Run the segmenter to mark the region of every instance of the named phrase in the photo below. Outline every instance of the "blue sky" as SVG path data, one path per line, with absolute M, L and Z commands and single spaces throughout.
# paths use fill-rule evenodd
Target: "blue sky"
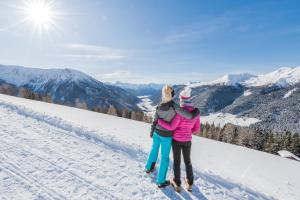
M 19 10 L 24 7 L 24 0 L 1 0 L 0 5 L 0 63 L 5 64 L 44 68 L 73 68 L 87 73 L 103 81 L 118 81 L 138 83 L 156 82 L 179 83 L 190 81 L 204 81 L 216 78 L 227 73 L 238 73 L 242 72 L 261 73 L 268 72 L 284 66 L 296 67 L 300 65 L 300 17 L 299 13 L 300 1 L 296 0 L 198 0 L 66 0 L 48 0 L 54 3 L 52 9 L 56 16 L 54 20 L 56 25 L 41 32 L 34 31 L 33 23 L 29 22 L 20 23 L 26 16 Z

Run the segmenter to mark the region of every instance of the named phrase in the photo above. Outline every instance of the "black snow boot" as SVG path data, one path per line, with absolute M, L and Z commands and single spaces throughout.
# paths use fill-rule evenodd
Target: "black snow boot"
M 168 180 L 167 179 L 164 183 L 158 184 L 158 188 L 164 188 L 170 185 L 170 181 Z
M 154 172 L 155 168 L 155 164 L 157 163 L 153 162 L 151 165 L 151 167 L 148 171 L 146 168 L 146 173 L 149 174 L 153 172 Z

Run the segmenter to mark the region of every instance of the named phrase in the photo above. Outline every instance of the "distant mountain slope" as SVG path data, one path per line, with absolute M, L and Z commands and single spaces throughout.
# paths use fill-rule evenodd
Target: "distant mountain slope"
M 251 117 L 261 119 L 261 121 L 253 126 L 258 127 L 263 130 L 266 130 L 276 132 L 281 132 L 290 131 L 294 133 L 300 133 L 300 83 L 297 84 L 284 88 L 278 86 L 262 87 L 254 87 L 249 90 L 252 93 L 246 96 L 243 95 L 239 97 L 230 105 L 221 110 L 222 112 L 235 114 L 237 115 Z
M 173 85 L 176 93 L 174 101 L 179 101 L 178 95 L 184 87 L 188 87 L 192 88 L 192 101 L 196 107 L 200 109 L 202 116 L 207 116 L 209 122 L 215 121 L 217 125 L 220 120 L 227 121 L 224 116 L 234 115 L 235 118 L 243 117 L 256 118 L 258 122 L 251 126 L 259 129 L 271 131 L 277 133 L 282 133 L 288 131 L 295 133 L 300 133 L 300 125 L 299 121 L 300 117 L 299 95 L 300 91 L 300 67 L 296 68 L 281 68 L 273 72 L 261 75 L 254 75 L 246 73 L 238 74 L 229 74 L 212 81 L 193 83 L 186 85 Z M 132 85 L 123 83 L 119 83 L 121 87 L 134 88 L 133 94 L 138 94 L 142 96 L 152 94 L 149 97 L 153 105 L 159 104 L 161 97 L 161 90 L 151 88 L 154 92 L 147 91 L 151 85 L 146 89 L 141 87 L 141 85 Z M 224 117 L 220 119 L 217 116 Z M 216 113 L 224 113 L 224 115 Z
M 161 89 L 163 88 L 164 84 L 149 83 L 150 84 L 137 84 L 118 82 L 118 81 L 114 83 L 107 83 L 109 84 L 120 87 L 128 91 L 137 96 L 148 96 L 152 103 L 151 105 L 153 106 L 157 105 L 160 101 L 161 95 Z
M 259 119 L 261 121 L 251 126 L 275 132 L 281 132 L 289 131 L 300 134 L 300 125 L 299 121 L 300 117 L 300 90 L 300 67 L 295 68 L 281 68 L 273 72 L 258 76 L 247 74 L 226 75 L 214 81 L 195 83 L 184 86 L 187 87 L 191 87 L 193 96 L 192 102 L 200 109 L 202 115 L 208 115 L 212 113 L 219 112 L 228 113 L 240 116 L 255 118 Z
M 256 87 L 261 86 L 276 85 L 284 87 L 292 85 L 294 85 L 300 82 L 300 67 L 293 68 L 285 67 L 284 68 L 280 68 L 270 73 L 264 74 L 247 80 L 242 84 L 248 87 Z
M 242 85 L 246 87 L 252 87 L 265 86 L 276 85 L 284 87 L 296 84 L 300 82 L 300 66 L 295 68 L 284 67 L 269 73 L 258 75 L 253 75 L 248 73 L 234 74 L 229 74 L 215 80 L 211 81 L 195 83 L 189 84 L 189 87 L 194 88 L 202 86 L 213 85 L 228 85 L 233 86 L 238 85 Z
M 189 87 L 194 88 L 202 86 L 215 85 L 222 85 L 233 86 L 241 84 L 246 81 L 256 77 L 258 76 L 247 73 L 244 73 L 240 74 L 229 74 L 215 80 L 206 82 L 193 83 L 189 85 Z
M 120 110 L 124 109 L 133 110 L 140 110 L 136 104 L 141 101 L 137 97 L 121 88 L 114 86 L 105 84 L 81 72 L 71 69 L 46 69 L 28 68 L 17 66 L 8 66 L 0 65 L 0 79 L 6 82 L 14 85 L 18 87 L 24 87 L 41 94 L 51 96 L 53 102 L 62 104 L 71 105 L 80 104 L 90 109 L 99 108 L 108 108 L 110 105 Z

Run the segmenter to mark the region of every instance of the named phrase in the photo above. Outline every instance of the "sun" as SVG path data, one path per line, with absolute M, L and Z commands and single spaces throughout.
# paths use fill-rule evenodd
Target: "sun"
M 58 14 L 55 10 L 55 2 L 52 0 L 26 0 L 25 3 L 23 10 L 23 14 L 25 15 L 25 19 L 24 21 L 29 23 L 34 27 L 34 31 L 38 31 L 40 33 L 47 31 L 47 32 L 52 28 L 56 26 L 56 22 L 57 20 Z

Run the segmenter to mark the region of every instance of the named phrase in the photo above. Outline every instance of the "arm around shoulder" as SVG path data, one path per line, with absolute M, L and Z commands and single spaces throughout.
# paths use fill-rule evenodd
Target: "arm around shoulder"
M 175 130 L 178 126 L 181 120 L 180 116 L 177 114 L 173 119 L 171 123 L 168 123 L 161 119 L 158 120 L 158 124 L 164 128 L 170 131 L 171 131 Z
M 194 134 L 200 132 L 201 126 L 201 122 L 200 117 L 199 115 L 196 119 L 194 126 L 192 129 L 192 133 Z

